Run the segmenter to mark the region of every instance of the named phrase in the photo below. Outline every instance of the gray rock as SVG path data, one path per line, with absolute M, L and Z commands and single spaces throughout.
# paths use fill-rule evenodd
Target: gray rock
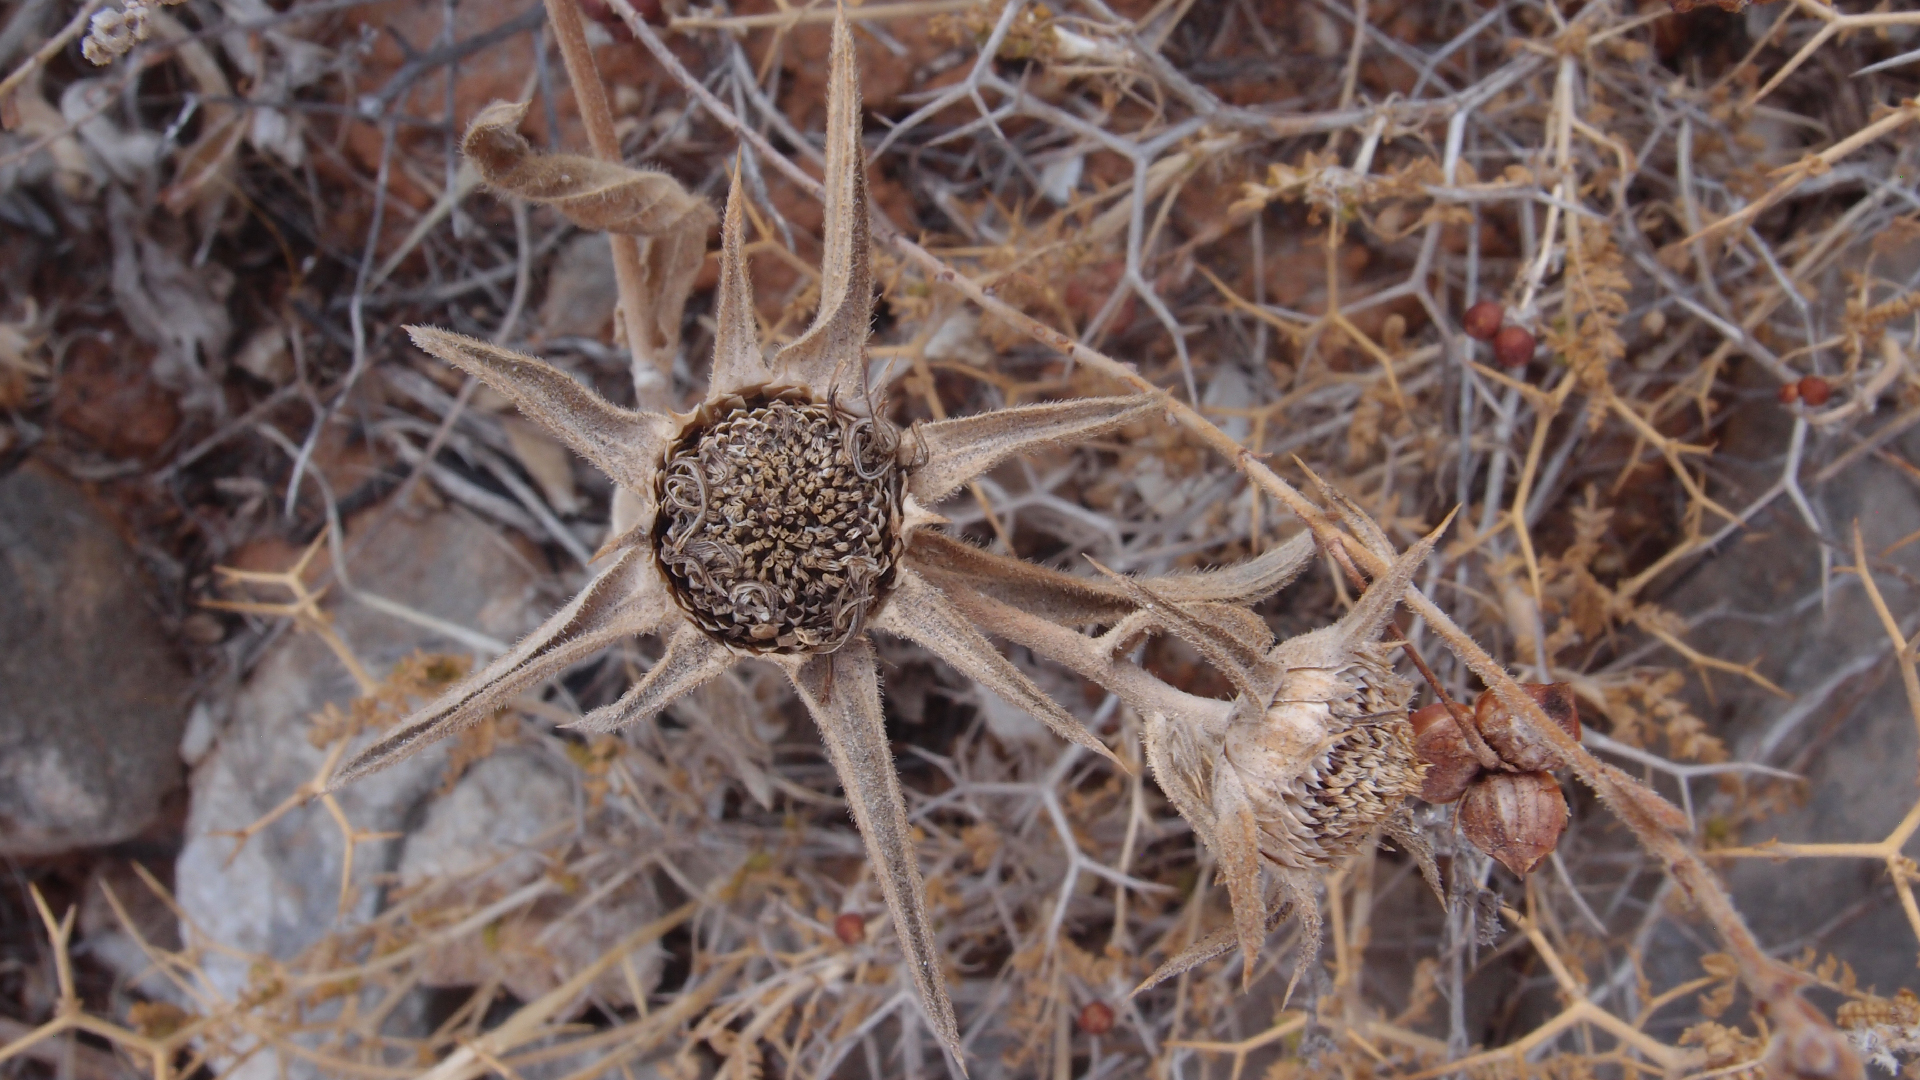
M 574 771 L 528 748 L 506 748 L 473 765 L 449 791 L 433 800 L 422 823 L 407 837 L 397 872 L 403 890 L 435 888 L 473 907 L 484 906 L 547 873 L 551 854 L 573 840 L 583 799 Z M 523 1002 L 539 998 L 612 949 L 624 935 L 660 916 L 660 905 L 647 874 L 629 875 L 602 895 L 546 895 L 503 920 L 485 943 L 472 935 L 437 948 L 419 965 L 421 984 L 438 987 L 476 986 L 496 980 Z M 628 957 L 637 983 L 647 991 L 657 982 L 664 954 L 657 945 L 647 945 Z M 603 976 L 588 992 L 617 1006 L 633 1004 L 624 971 L 616 969 Z
M 371 916 L 381 893 L 374 878 L 392 869 L 399 853 L 396 839 L 363 840 L 355 846 L 344 911 L 341 906 L 347 847 L 339 827 L 318 799 L 296 806 L 238 848 L 232 833 L 264 817 L 318 773 L 327 752 L 310 739 L 312 717 L 330 703 L 344 708 L 356 695 L 356 685 L 342 664 L 316 636 L 296 632 L 281 639 L 259 663 L 232 703 L 230 718 L 192 774 L 187 838 L 175 869 L 177 899 L 185 915 L 184 938 L 220 943 L 201 958 L 210 984 L 229 999 L 243 992 L 253 977 L 251 961 L 227 948 L 289 961 L 331 932 Z M 505 641 L 513 641 L 560 601 L 535 593 L 539 574 L 496 534 L 466 515 L 444 511 L 417 520 L 397 515 L 351 566 L 355 587 L 439 619 Z M 362 833 L 404 833 L 441 779 L 445 743 L 334 794 L 348 821 Z M 348 599 L 328 605 L 335 629 L 375 678 L 416 650 L 462 654 L 468 649 L 437 634 Z M 234 1076 L 313 1076 L 311 1064 L 264 1051 L 247 1058 Z
M 1783 496 L 1747 535 L 1735 537 L 1658 600 L 1673 611 L 1723 611 L 1686 635 L 1697 649 L 1740 662 L 1759 659 L 1759 670 L 1794 697 L 1784 700 L 1738 680 L 1714 676 L 1715 699 L 1695 701 L 1700 716 L 1717 719 L 1734 758 L 1787 768 L 1807 777 L 1797 800 L 1743 829 L 1741 842 L 1878 842 L 1920 799 L 1915 785 L 1916 725 L 1894 665 L 1890 640 L 1854 574 L 1835 574 L 1822 589 L 1820 547 Z M 1821 857 L 1783 863 L 1764 859 L 1733 860 L 1721 870 L 1738 906 L 1765 947 L 1788 958 L 1809 947 L 1851 963 L 1861 982 L 1885 992 L 1914 985 L 1915 958 L 1920 950 L 1891 887 L 1883 861 Z M 1885 558 L 1876 554 L 1920 526 L 1920 498 L 1894 467 L 1868 457 L 1821 486 L 1808 482 L 1808 496 L 1828 535 L 1845 545 L 1857 521 L 1881 592 L 1908 635 L 1914 630 L 1915 575 L 1920 573 L 1920 547 L 1910 546 Z M 1784 447 L 1791 433 L 1791 416 L 1768 403 L 1729 425 L 1727 443 L 1734 458 L 1747 454 L 1763 462 L 1744 477 L 1749 491 L 1760 491 L 1776 477 L 1780 460 L 1761 457 L 1767 448 Z M 1693 976 L 1696 950 L 1664 937 L 1673 948 L 1649 950 L 1656 985 Z M 1726 811 L 1732 799 L 1697 780 L 1693 791 L 1705 820 Z M 1846 441 L 1818 435 L 1809 447 L 1827 458 L 1845 448 Z M 1920 449 L 1920 439 L 1910 436 L 1894 442 L 1896 452 L 1910 460 Z M 1844 549 L 1831 552 L 1836 566 L 1853 562 Z M 1887 420 L 1883 414 L 1861 425 L 1869 432 Z
M 133 556 L 110 523 L 74 484 L 30 464 L 0 478 L 0 681 L 0 855 L 41 855 L 116 842 L 135 835 L 152 820 L 162 798 L 181 779 L 177 748 L 189 709 L 190 680 L 156 612 Z

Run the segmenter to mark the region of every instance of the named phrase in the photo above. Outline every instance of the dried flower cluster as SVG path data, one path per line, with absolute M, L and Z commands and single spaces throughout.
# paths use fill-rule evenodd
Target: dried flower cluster
M 184 0 L 127 0 L 123 8 L 97 11 L 89 18 L 87 35 L 82 44 L 82 55 L 97 67 L 109 65 L 147 39 L 151 31 L 150 22 L 158 6 L 178 4 Z

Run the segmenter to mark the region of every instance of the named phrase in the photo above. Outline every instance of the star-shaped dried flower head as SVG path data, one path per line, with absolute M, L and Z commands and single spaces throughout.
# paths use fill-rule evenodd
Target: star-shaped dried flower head
M 619 700 L 587 715 L 577 726 L 599 732 L 642 721 L 747 656 L 782 666 L 817 724 L 852 808 L 930 1024 L 957 1059 L 960 1047 L 882 717 L 870 629 L 918 642 L 990 691 L 1026 709 L 1062 736 L 1112 758 L 1105 745 L 997 651 L 958 603 L 967 582 L 927 562 L 958 544 L 928 529 L 942 520 L 926 509 L 1008 456 L 1105 432 L 1154 410 L 1151 394 L 1034 405 L 896 430 L 872 401 L 865 381 L 872 296 L 867 198 L 851 40 L 843 18 L 833 31 L 826 161 L 826 197 L 819 311 L 808 330 L 767 359 L 760 344 L 743 253 L 744 198 L 736 175 L 724 218 L 711 381 L 705 401 L 685 415 L 617 409 L 542 361 L 442 330 L 410 328 L 415 343 L 499 391 L 611 477 L 637 515 L 606 547 L 613 560 L 572 601 L 519 644 L 370 747 L 344 769 L 336 783 L 347 783 L 476 721 L 501 704 L 629 634 L 659 634 L 667 645 L 660 661 Z

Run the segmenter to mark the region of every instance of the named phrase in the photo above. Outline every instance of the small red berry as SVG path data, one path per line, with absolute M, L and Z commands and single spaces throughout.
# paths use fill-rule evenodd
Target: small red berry
M 864 920 L 857 914 L 849 912 L 838 915 L 834 922 L 834 933 L 844 945 L 851 946 L 859 944 L 864 938 L 865 931 Z
M 1463 331 L 1469 336 L 1482 341 L 1491 340 L 1499 331 L 1504 320 L 1504 309 L 1498 301 L 1485 300 L 1474 304 L 1465 311 L 1462 320 Z
M 1532 359 L 1536 348 L 1536 339 L 1531 332 L 1516 326 L 1510 326 L 1500 329 L 1493 339 L 1493 350 L 1496 361 L 1504 367 L 1513 368 L 1525 367 Z
M 1103 1035 L 1111 1031 L 1115 1022 L 1115 1014 L 1112 1008 L 1103 1002 L 1093 1001 L 1083 1007 L 1077 1018 L 1077 1026 L 1085 1033 L 1096 1036 Z
M 1797 381 L 1782 385 L 1778 391 L 1778 401 L 1784 405 L 1791 405 L 1799 401 L 1800 397 L 1799 383 Z
M 1831 385 L 1823 378 L 1813 375 L 1803 376 L 1798 385 L 1800 398 L 1808 405 L 1815 408 L 1823 406 L 1830 400 L 1832 392 Z

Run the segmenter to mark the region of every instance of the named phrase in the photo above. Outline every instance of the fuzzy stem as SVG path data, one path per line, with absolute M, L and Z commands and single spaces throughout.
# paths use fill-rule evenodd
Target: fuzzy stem
M 656 349 L 647 317 L 650 312 L 643 289 L 645 277 L 636 236 L 609 235 L 621 317 L 631 357 L 631 373 L 639 409 L 660 410 L 671 406 L 671 358 Z M 606 92 L 586 38 L 584 22 L 576 0 L 544 0 L 576 99 L 576 104 L 594 154 L 603 160 L 621 164 L 622 156 Z

